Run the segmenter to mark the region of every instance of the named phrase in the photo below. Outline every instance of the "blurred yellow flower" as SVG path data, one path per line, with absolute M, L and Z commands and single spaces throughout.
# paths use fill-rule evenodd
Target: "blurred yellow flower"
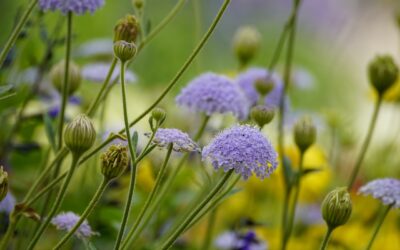
M 146 159 L 144 159 L 138 167 L 137 174 L 137 183 L 138 189 L 142 190 L 145 192 L 150 192 L 152 189 L 154 185 L 155 181 L 155 179 L 153 171 L 153 167 L 150 160 Z

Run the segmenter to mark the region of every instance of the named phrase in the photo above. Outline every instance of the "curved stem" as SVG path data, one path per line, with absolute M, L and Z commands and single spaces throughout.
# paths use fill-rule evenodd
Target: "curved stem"
M 269 74 L 272 73 L 272 72 L 278 61 L 280 57 L 282 50 L 283 47 L 285 43 L 286 37 L 290 27 L 288 24 L 286 24 L 281 32 L 279 37 L 278 42 L 275 49 L 273 54 L 271 60 L 268 65 L 268 70 Z
M 375 105 L 372 117 L 370 122 L 368 131 L 364 141 L 362 147 L 355 164 L 349 181 L 348 188 L 350 191 L 353 186 L 360 168 L 370 143 L 374 130 L 377 120 L 380 109 L 383 99 L 383 95 L 379 94 L 378 99 L 375 104 Z
M 114 249 L 119 249 L 124 233 L 127 221 L 129 217 L 130 210 L 134 191 L 136 179 L 136 168 L 137 164 L 134 164 L 136 157 L 136 153 L 132 141 L 129 129 L 130 129 L 129 124 L 127 106 L 126 96 L 125 83 L 124 75 L 125 67 L 125 62 L 121 62 L 121 70 L 120 74 L 121 82 L 121 89 L 122 99 L 124 118 L 125 128 L 125 132 L 127 137 L 128 143 L 131 159 L 131 175 L 128 194 L 120 229 L 117 238 Z
M 325 250 L 327 246 L 332 232 L 333 232 L 333 228 L 329 227 L 328 226 L 327 231 L 325 235 L 320 249 L 323 250 Z
M 58 149 L 62 148 L 63 142 L 63 131 L 64 121 L 65 111 L 69 94 L 69 75 L 70 53 L 71 48 L 72 30 L 72 15 L 73 15 L 71 11 L 69 11 L 67 15 L 67 28 L 66 45 L 65 64 L 64 81 L 63 79 L 62 97 L 60 111 L 59 121 L 58 128 Z
M 31 241 L 27 249 L 32 250 L 35 246 L 54 216 L 57 212 L 61 206 L 65 196 L 68 187 L 74 172 L 78 164 L 80 155 L 73 154 L 71 166 L 62 186 L 59 191 L 51 210 L 47 216 L 45 221 L 42 224 Z
M 98 188 L 92 199 L 80 217 L 79 221 L 77 222 L 76 223 L 73 227 L 61 240 L 53 249 L 60 249 L 72 236 L 79 228 L 81 225 L 91 213 L 97 204 L 107 187 L 110 181 L 109 179 L 104 178 L 102 182 Z
M 191 222 L 211 200 L 221 189 L 233 173 L 233 170 L 228 171 L 223 177 L 217 184 L 204 199 L 188 216 L 183 222 L 162 245 L 161 249 L 166 250 L 170 248 L 176 240 Z
M 173 144 L 169 144 L 167 153 L 164 161 L 162 166 L 157 175 L 154 187 L 153 188 L 145 202 L 134 224 L 130 230 L 126 238 L 127 239 L 129 239 L 133 234 L 141 222 L 143 218 L 144 215 L 148 209 L 156 193 L 158 193 L 160 187 L 161 181 L 164 176 L 165 171 L 173 148 Z M 128 242 L 126 239 L 122 244 L 123 249 L 127 247 Z
M 392 205 L 388 205 L 390 206 L 386 206 L 378 219 L 378 220 L 371 238 L 369 241 L 367 246 L 366 249 L 367 250 L 371 249 L 371 248 L 376 237 L 387 215 L 392 207 Z
M 24 13 L 17 25 L 14 29 L 7 42 L 0 54 L 0 70 L 9 52 L 13 46 L 17 39 L 23 27 L 27 21 L 38 1 L 39 0 L 32 0 L 29 5 L 27 9 Z

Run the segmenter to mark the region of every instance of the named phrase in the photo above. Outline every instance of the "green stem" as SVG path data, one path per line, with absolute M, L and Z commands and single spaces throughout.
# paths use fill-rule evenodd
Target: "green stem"
M 354 167 L 349 181 L 348 188 L 350 191 L 353 186 L 360 168 L 370 143 L 376 124 L 378 116 L 383 99 L 383 95 L 379 94 L 377 101 L 376 101 L 372 117 L 370 122 L 368 131 L 360 152 L 357 159 Z
M 268 65 L 268 72 L 271 73 L 279 60 L 283 47 L 284 46 L 287 34 L 288 30 L 289 32 L 290 25 L 286 24 L 282 30 L 280 34 L 279 39 L 273 54 L 271 60 Z
M 201 38 L 202 30 L 202 12 L 200 0 L 193 0 L 193 7 L 195 23 L 195 39 L 196 41 L 200 39 Z M 197 70 L 200 71 L 201 67 L 201 56 L 198 56 L 196 62 Z
M 132 141 L 129 129 L 130 129 L 129 125 L 127 105 L 126 97 L 125 82 L 124 76 L 125 66 L 125 62 L 121 62 L 121 70 L 120 74 L 121 82 L 121 89 L 122 99 L 124 118 L 125 128 L 125 132 L 127 137 L 130 154 L 132 162 L 130 172 L 131 170 L 131 175 L 128 194 L 123 216 L 120 229 L 115 244 L 114 249 L 119 250 L 120 246 L 124 233 L 127 221 L 128 221 L 135 186 L 136 178 L 136 168 L 137 164 L 132 164 L 135 162 L 136 154 Z
M 325 250 L 327 247 L 332 231 L 333 233 L 333 228 L 329 227 L 328 226 L 327 231 L 324 237 L 320 250 Z
M 39 0 L 32 0 L 29 5 L 27 10 L 24 13 L 17 25 L 14 29 L 9 38 L 5 46 L 1 52 L 0 55 L 0 70 L 9 52 L 15 43 L 23 27 L 27 21 L 38 1 Z
M 43 188 L 39 191 L 37 193 L 35 196 L 25 203 L 24 202 L 24 206 L 28 207 L 32 205 L 34 203 L 50 190 L 56 186 L 64 177 L 65 179 L 65 175 L 60 175 L 55 179 L 53 180 L 49 183 Z
M 160 187 L 161 181 L 164 176 L 165 171 L 173 148 L 173 144 L 169 144 L 167 153 L 163 164 L 157 175 L 156 179 L 155 184 L 140 212 L 134 224 L 130 230 L 126 238 L 127 239 L 129 239 L 133 234 L 142 221 L 144 215 L 147 211 L 156 193 L 158 193 Z M 122 244 L 122 248 L 125 249 L 127 246 L 128 242 L 126 239 Z
M 191 222 L 212 199 L 221 189 L 233 173 L 233 170 L 228 171 L 224 176 L 210 192 L 205 198 L 188 216 L 183 222 L 162 245 L 161 249 L 166 250 L 170 248 L 176 240 L 187 227 Z
M 378 220 L 371 238 L 369 241 L 368 246 L 367 244 L 366 250 L 372 249 L 371 248 L 376 237 L 386 217 L 393 205 L 389 205 L 389 206 L 384 207 L 384 209 L 379 218 L 378 219 Z
M 90 202 L 80 217 L 79 221 L 73 226 L 73 227 L 61 240 L 53 249 L 60 249 L 73 235 L 79 228 L 81 225 L 91 213 L 96 206 L 107 187 L 110 181 L 110 180 L 104 178 Z
M 62 93 L 62 98 L 61 103 L 59 120 L 58 129 L 58 149 L 61 149 L 63 144 L 63 131 L 64 121 L 65 111 L 69 94 L 69 75 L 70 53 L 71 49 L 72 29 L 72 18 L 73 14 L 70 10 L 67 15 L 67 30 L 66 43 L 65 64 L 65 68 L 63 84 Z
M 66 177 L 62 186 L 59 191 L 55 201 L 52 207 L 52 208 L 47 216 L 45 221 L 43 222 L 33 238 L 30 243 L 28 247 L 29 250 L 33 250 L 38 241 L 51 221 L 53 217 L 57 212 L 61 206 L 65 196 L 68 187 L 76 168 L 78 164 L 80 155 L 74 154 L 72 154 L 72 161 L 70 169 Z

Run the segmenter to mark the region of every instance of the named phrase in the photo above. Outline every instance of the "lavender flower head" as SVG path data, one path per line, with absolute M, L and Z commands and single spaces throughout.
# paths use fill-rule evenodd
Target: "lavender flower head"
M 215 169 L 223 168 L 226 171 L 233 169 L 240 174 L 246 179 L 254 173 L 258 177 L 262 179 L 269 176 L 277 167 L 277 154 L 271 144 L 258 129 L 247 125 L 242 125 L 230 128 L 223 131 L 212 140 L 212 142 L 203 149 L 202 156 L 203 160 L 210 159 Z
M 359 190 L 359 194 L 370 195 L 379 200 L 386 205 L 393 205 L 394 208 L 400 208 L 400 180 L 392 178 L 385 178 L 381 179 L 377 179 L 370 182 L 363 186 Z
M 9 192 L 8 192 L 4 199 L 0 202 L 0 213 L 3 213 L 10 214 L 13 210 L 16 203 L 16 201 L 13 195 Z
M 107 76 L 108 72 L 110 68 L 110 64 L 104 63 L 93 63 L 91 64 L 85 65 L 82 69 L 82 77 L 87 80 L 95 82 L 103 83 L 105 80 Z M 128 83 L 132 83 L 136 82 L 137 78 L 135 74 L 133 72 L 128 69 L 126 69 L 125 74 L 125 82 Z M 116 80 L 120 81 L 119 77 L 120 71 L 117 67 L 111 76 L 111 82 L 115 82 Z
M 171 142 L 173 145 L 173 150 L 177 152 L 187 152 L 200 151 L 199 146 L 190 138 L 188 134 L 181 131 L 177 129 L 172 129 L 168 128 L 164 129 L 163 128 L 159 128 L 156 133 L 153 140 L 153 143 L 160 147 L 167 147 Z M 148 135 L 149 137 L 149 134 L 145 134 Z
M 59 230 L 70 231 L 79 220 L 80 218 L 78 215 L 72 212 L 68 212 L 64 213 L 61 213 L 53 218 L 50 222 Z M 86 219 L 80 226 L 76 232 L 75 233 L 76 236 L 81 239 L 89 238 L 94 235 L 97 235 L 98 233 L 92 231 L 92 230 Z
M 247 119 L 249 108 L 249 104 L 245 96 L 237 85 L 236 85 L 227 77 L 213 73 L 204 73 L 193 80 L 183 89 L 180 94 L 176 97 L 176 101 L 179 105 L 187 107 L 196 112 L 203 112 L 209 115 L 216 113 L 224 114 L 227 113 L 231 113 L 239 119 Z
M 271 77 L 271 79 L 274 83 L 274 87 L 269 94 L 265 97 L 265 104 L 271 105 L 276 107 L 279 106 L 280 98 L 283 90 L 283 86 L 282 79 L 275 73 L 270 74 L 267 70 L 260 68 L 251 68 L 246 71 L 238 75 L 236 79 L 235 79 L 240 88 L 243 90 L 251 105 L 253 106 L 257 104 L 259 99 L 259 94 L 255 88 L 255 84 L 257 80 L 263 79 L 267 79 L 267 77 Z
M 267 242 L 263 241 L 257 237 L 254 231 L 242 232 L 227 231 L 218 236 L 215 242 L 216 249 L 227 250 L 235 249 L 240 250 L 266 250 L 269 248 Z
M 39 6 L 41 10 L 45 11 L 49 10 L 53 11 L 60 10 L 61 12 L 65 14 L 71 11 L 72 12 L 79 15 L 83 14 L 88 11 L 92 13 L 94 12 L 104 4 L 104 0 L 39 0 Z

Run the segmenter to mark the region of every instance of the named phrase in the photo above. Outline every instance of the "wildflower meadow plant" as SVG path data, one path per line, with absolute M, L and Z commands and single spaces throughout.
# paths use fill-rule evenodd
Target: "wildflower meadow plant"
M 0 133 L 0 250 L 15 249 L 150 249 L 255 250 L 328 249 L 331 244 L 344 249 L 372 248 L 374 244 L 379 249 L 396 249 L 400 247 L 399 228 L 395 222 L 398 215 L 394 212 L 400 208 L 400 182 L 398 174 L 397 101 L 385 106 L 387 100 L 400 100 L 395 93 L 399 83 L 399 67 L 394 56 L 387 54 L 375 55 L 370 62 L 362 62 L 367 72 L 358 72 L 355 62 L 361 63 L 361 56 L 341 61 L 341 67 L 321 69 L 336 52 L 333 40 L 328 47 L 304 36 L 303 26 L 313 9 L 301 0 L 292 0 L 290 6 L 281 3 L 277 10 L 274 1 L 230 1 L 176 0 L 173 6 L 165 1 L 55 0 L 31 0 L 12 20 L 5 20 L 3 26 L 12 27 L 5 43 L 0 46 L 0 115 L 3 127 Z M 361 77 L 352 74 L 364 73 L 373 92 L 373 110 L 368 123 L 354 121 L 363 114 L 356 104 L 363 92 L 348 83 Z M 243 22 L 246 11 L 255 17 L 261 13 L 268 25 L 261 29 Z M 336 116 L 328 118 L 328 129 L 318 126 L 320 110 L 331 110 Z M 384 226 L 389 246 L 377 234 Z M 13 13 L 16 4 L 10 0 L 5 6 Z M 279 9 L 284 9 L 290 15 L 282 18 Z M 381 205 L 378 213 L 372 210 L 374 203 Z M 288 117 L 296 117 L 293 124 L 288 125 Z M 347 12 L 357 15 L 353 5 Z M 355 143 L 347 143 L 349 132 Z M 231 47 L 227 46 L 227 37 L 231 37 Z M 369 228 L 374 219 L 376 224 L 373 230 Z M 109 131 L 119 125 L 119 130 Z M 371 236 L 363 234 L 371 230 Z

